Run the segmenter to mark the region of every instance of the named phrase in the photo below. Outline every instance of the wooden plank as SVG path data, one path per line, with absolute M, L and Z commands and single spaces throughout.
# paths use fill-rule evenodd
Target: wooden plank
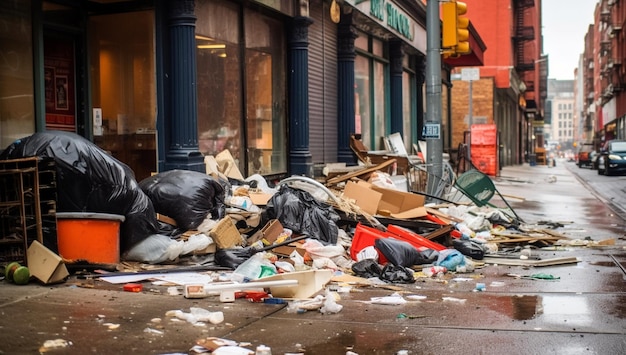
M 350 179 L 374 172 L 375 171 L 380 170 L 391 165 L 397 161 L 394 159 L 390 159 L 385 162 L 375 166 L 358 171 L 349 173 L 344 175 L 333 178 L 326 181 L 327 186 L 333 185 Z
M 575 263 L 579 262 L 578 258 L 574 257 L 561 257 L 548 259 L 538 260 L 509 259 L 505 258 L 489 257 L 485 257 L 480 261 L 490 264 L 495 264 L 517 266 L 531 266 L 535 267 L 559 265 Z
M 450 221 L 460 223 L 464 222 L 464 220 L 450 215 L 444 213 L 434 208 L 426 207 L 426 211 L 437 216 L 442 218 L 449 222 Z

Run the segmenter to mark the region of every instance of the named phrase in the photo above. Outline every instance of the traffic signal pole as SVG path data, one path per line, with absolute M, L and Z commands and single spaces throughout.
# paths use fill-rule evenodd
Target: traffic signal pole
M 428 176 L 427 185 L 427 193 L 432 196 L 436 196 L 437 189 L 442 176 L 443 144 L 441 134 L 441 129 L 442 115 L 441 108 L 442 102 L 441 95 L 442 91 L 441 76 L 441 60 L 440 45 L 441 35 L 439 9 L 439 0 L 428 0 L 426 12 L 427 39 L 426 70 L 425 80 L 426 84 L 426 120 L 422 134 L 427 143 L 426 162 Z

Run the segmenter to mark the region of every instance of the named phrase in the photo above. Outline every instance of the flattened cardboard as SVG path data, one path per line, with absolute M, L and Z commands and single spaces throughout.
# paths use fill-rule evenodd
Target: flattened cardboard
M 50 284 L 63 282 L 69 275 L 69 273 L 61 257 L 54 253 L 39 242 L 35 240 L 31 244 L 27 251 L 27 255 L 28 267 L 32 276 L 33 276 L 45 284 Z
M 427 216 L 427 212 L 425 207 L 418 207 L 397 213 L 392 213 L 391 216 L 395 218 L 404 219 L 418 218 L 422 217 Z
M 368 186 L 364 184 L 358 184 L 354 182 L 350 181 L 346 185 L 344 189 L 343 196 L 347 198 L 355 201 L 355 204 L 365 212 L 371 215 L 375 215 L 378 209 L 378 206 L 382 197 L 382 193 L 373 190 Z
M 230 217 L 226 216 L 218 222 L 216 226 L 209 232 L 209 236 L 215 241 L 217 248 L 222 249 L 230 248 L 235 246 L 243 244 L 243 239 L 240 234 L 233 221 Z
M 251 192 L 250 191 L 249 196 L 253 204 L 259 206 L 265 206 L 271 198 L 273 196 L 272 194 L 264 193 Z
M 333 274 L 333 270 L 320 269 L 316 270 L 299 271 L 274 275 L 262 278 L 257 281 L 291 280 L 297 280 L 299 284 L 291 286 L 270 286 L 270 291 L 273 297 L 284 298 L 302 299 L 311 297 L 324 288 L 327 283 L 331 280 Z

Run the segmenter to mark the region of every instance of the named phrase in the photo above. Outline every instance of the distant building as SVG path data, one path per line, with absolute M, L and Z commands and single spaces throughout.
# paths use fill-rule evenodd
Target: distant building
M 546 107 L 550 106 L 549 110 L 551 117 L 546 116 L 546 122 L 544 128 L 544 135 L 546 139 L 554 142 L 558 142 L 562 150 L 574 148 L 573 147 L 575 133 L 574 128 L 575 107 L 574 92 L 574 80 L 564 80 L 548 79 L 548 94 L 546 103 Z M 548 107 L 545 111 L 548 112 Z

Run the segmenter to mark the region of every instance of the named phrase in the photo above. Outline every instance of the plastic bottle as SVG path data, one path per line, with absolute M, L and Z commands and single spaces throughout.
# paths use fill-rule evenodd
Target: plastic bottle
M 256 253 L 237 267 L 234 271 L 231 277 L 233 281 L 242 282 L 246 282 L 257 279 L 261 274 L 262 270 L 261 266 L 264 265 L 263 254 L 261 253 Z
M 271 348 L 267 346 L 263 345 L 258 345 L 255 352 L 255 355 L 271 355 Z
M 446 268 L 442 266 L 431 266 L 429 267 L 425 267 L 421 270 L 425 275 L 429 277 L 438 276 L 447 272 Z

